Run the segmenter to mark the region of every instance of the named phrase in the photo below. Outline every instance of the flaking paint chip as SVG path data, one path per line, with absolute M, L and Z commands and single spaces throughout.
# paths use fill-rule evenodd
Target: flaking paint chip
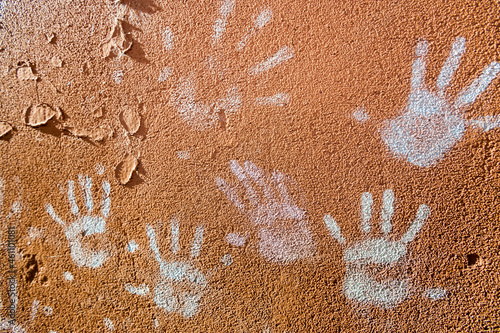
M 33 74 L 31 67 L 27 66 L 25 66 L 17 69 L 17 76 L 19 80 L 35 80 L 35 82 L 38 78 L 37 76 Z
M 45 124 L 54 117 L 59 120 L 62 118 L 62 113 L 58 107 L 55 111 L 52 107 L 45 104 L 40 104 L 35 106 L 31 106 L 26 110 L 25 117 L 25 123 L 30 126 L 35 127 L 40 126 Z
M 5 122 L 1 121 L 0 122 L 0 137 L 2 137 L 6 135 L 12 130 L 12 126 Z
M 123 160 L 117 166 L 115 170 L 115 174 L 120 183 L 123 185 L 127 184 L 130 180 L 132 176 L 132 174 L 136 169 L 138 164 L 138 160 L 133 156 L 129 154 L 127 154 Z
M 129 36 L 130 35 L 125 34 L 122 24 L 122 20 L 116 19 L 115 25 L 113 27 L 107 39 L 102 45 L 103 54 L 104 58 L 107 58 L 114 54 L 119 57 L 125 54 L 132 46 L 132 41 Z
M 62 61 L 59 57 L 55 56 L 53 57 L 52 57 L 50 61 L 50 65 L 53 67 L 62 67 Z
M 140 126 L 141 119 L 140 115 L 135 109 L 130 106 L 124 106 L 120 115 L 120 120 L 123 126 L 131 135 L 135 134 L 138 130 Z
M 91 130 L 75 128 L 67 128 L 68 131 L 73 135 L 80 138 L 87 138 L 93 141 L 100 142 L 106 139 L 110 139 L 114 133 L 113 129 L 108 125 L 103 125 L 98 127 Z

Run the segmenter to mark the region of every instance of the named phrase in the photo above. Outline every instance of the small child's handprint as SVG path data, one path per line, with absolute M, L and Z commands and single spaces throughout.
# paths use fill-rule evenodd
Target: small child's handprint
M 465 120 L 464 113 L 487 88 L 500 71 L 500 63 L 492 62 L 486 67 L 481 75 L 459 93 L 455 101 L 449 101 L 445 94 L 459 65 L 461 57 L 465 52 L 465 38 L 459 37 L 454 41 L 449 55 L 443 66 L 436 83 L 437 92 L 432 91 L 426 87 L 425 80 L 426 65 L 425 58 L 428 52 L 428 42 L 424 39 L 419 41 L 416 47 L 411 80 L 411 90 L 408 102 L 401 116 L 386 122 L 382 133 L 382 137 L 387 146 L 396 156 L 406 159 L 411 163 L 420 167 L 427 167 L 434 164 L 462 138 L 467 126 L 479 127 L 485 131 L 500 127 L 500 116 L 488 116 L 477 119 Z
M 369 238 L 356 243 L 344 250 L 344 260 L 346 264 L 346 274 L 343 285 L 344 294 L 348 299 L 371 305 L 387 308 L 397 305 L 409 296 L 410 290 L 409 282 L 405 279 L 391 279 L 387 278 L 380 280 L 374 276 L 378 273 L 382 273 L 391 265 L 399 263 L 407 252 L 407 246 L 417 235 L 430 213 L 429 207 L 424 204 L 420 205 L 414 221 L 410 226 L 407 232 L 398 240 L 391 240 L 388 235 L 392 228 L 391 219 L 393 212 L 394 195 L 392 190 L 385 190 L 383 198 L 383 205 L 381 215 L 381 229 L 385 236 L 378 238 Z M 371 209 L 373 202 L 371 194 L 365 191 L 361 199 L 361 229 L 367 236 L 371 229 L 370 221 L 372 216 Z M 336 221 L 329 215 L 324 215 L 324 221 L 332 236 L 343 246 L 346 242 Z
M 159 250 L 155 235 L 155 231 L 150 225 L 146 225 L 146 231 L 151 249 L 159 266 L 160 275 L 159 280 L 154 290 L 154 300 L 157 306 L 168 312 L 176 312 L 187 318 L 189 318 L 197 314 L 200 301 L 207 285 L 207 280 L 206 275 L 192 265 L 189 260 L 185 261 L 174 261 L 168 262 L 163 259 Z M 174 217 L 171 221 L 171 251 L 174 256 L 180 250 L 179 243 L 179 222 Z M 199 255 L 203 240 L 203 235 L 204 231 L 203 226 L 198 226 L 196 229 L 191 251 L 191 259 L 196 259 Z M 125 289 L 131 293 L 142 296 L 149 293 L 149 288 L 147 283 L 135 288 L 132 284 L 126 284 Z
M 92 184 L 91 178 L 88 176 L 79 175 L 78 179 L 83 192 L 85 204 L 87 211 L 87 215 L 81 215 L 76 200 L 74 192 L 74 183 L 72 180 L 68 181 L 68 198 L 71 211 L 75 218 L 74 222 L 68 226 L 66 222 L 61 219 L 54 210 L 52 204 L 48 203 L 45 207 L 47 212 L 53 220 L 61 225 L 65 231 L 65 235 L 69 243 L 71 256 L 75 263 L 79 266 L 83 266 L 91 268 L 97 268 L 102 266 L 105 261 L 109 258 L 110 254 L 103 250 L 99 251 L 94 251 L 82 245 L 83 237 L 95 234 L 103 234 L 105 231 L 106 219 L 109 215 L 111 203 L 110 194 L 111 187 L 109 182 L 105 180 L 102 184 L 102 188 L 104 192 L 101 205 L 101 216 L 92 215 L 93 203 L 91 190 Z
M 242 168 L 234 159 L 230 163 L 230 168 L 244 188 L 249 204 L 244 204 L 237 193 L 236 189 L 232 187 L 222 178 L 215 179 L 218 186 L 240 211 L 246 214 L 251 221 L 260 228 L 259 232 L 260 242 L 259 247 L 262 254 L 267 260 L 282 264 L 287 264 L 314 255 L 315 247 L 308 225 L 306 212 L 295 204 L 289 194 L 286 184 L 286 176 L 278 171 L 268 174 L 251 162 L 247 160 Z

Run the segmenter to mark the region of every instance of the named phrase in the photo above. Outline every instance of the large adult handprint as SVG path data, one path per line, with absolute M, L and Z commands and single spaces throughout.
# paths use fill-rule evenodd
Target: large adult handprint
M 230 186 L 224 179 L 220 178 L 215 179 L 218 186 L 240 211 L 246 214 L 251 221 L 259 227 L 259 235 L 260 239 L 259 248 L 262 255 L 269 261 L 281 264 L 288 264 L 298 260 L 312 256 L 316 250 L 309 227 L 306 212 L 295 204 L 288 192 L 285 175 L 277 171 L 269 174 L 247 160 L 242 168 L 234 159 L 229 163 L 232 171 L 244 188 L 248 203 L 243 203 L 235 188 Z
M 404 278 L 391 279 L 386 276 L 379 279 L 378 275 L 385 273 L 391 265 L 397 265 L 407 252 L 407 246 L 416 236 L 430 213 L 429 207 L 424 204 L 420 205 L 414 221 L 410 226 L 407 232 L 398 240 L 389 240 L 389 234 L 392 228 L 391 219 L 393 212 L 394 195 L 392 190 L 385 190 L 383 197 L 383 205 L 381 215 L 381 229 L 385 236 L 377 238 L 367 238 L 350 246 L 344 250 L 344 260 L 346 264 L 346 273 L 343 285 L 344 294 L 348 299 L 362 303 L 387 308 L 397 305 L 409 296 L 411 288 L 408 280 Z M 361 198 L 361 229 L 367 236 L 371 229 L 370 221 L 372 216 L 371 207 L 373 203 L 372 195 L 366 191 Z M 347 243 L 336 221 L 329 215 L 324 215 L 324 221 L 332 236 L 343 246 Z M 441 294 L 436 297 L 437 299 L 446 293 L 436 289 Z
M 85 204 L 87 211 L 87 215 L 81 215 L 77 206 L 74 191 L 74 181 L 68 180 L 68 199 L 71 211 L 75 218 L 75 222 L 68 226 L 56 213 L 51 203 L 46 204 L 46 210 L 53 220 L 61 225 L 64 229 L 66 237 L 69 243 L 71 256 L 75 263 L 79 266 L 83 266 L 91 268 L 97 268 L 102 266 L 105 261 L 109 258 L 109 253 L 103 250 L 99 251 L 94 251 L 82 245 L 83 237 L 95 234 L 103 234 L 105 230 L 106 219 L 109 215 L 111 202 L 110 195 L 111 188 L 109 181 L 103 181 L 102 188 L 104 192 L 101 205 L 101 216 L 92 215 L 93 207 L 93 203 L 91 190 L 92 184 L 91 178 L 88 176 L 78 175 L 79 181 L 84 197 Z
M 428 52 L 428 41 L 420 40 L 416 46 L 415 57 L 412 70 L 411 89 L 408 102 L 401 116 L 386 122 L 382 133 L 382 137 L 388 147 L 396 156 L 406 159 L 411 163 L 420 167 L 428 167 L 434 164 L 458 141 L 462 138 L 467 126 L 477 127 L 487 131 L 491 129 L 500 127 L 500 116 L 488 116 L 476 119 L 466 120 L 464 114 L 468 107 L 473 104 L 479 95 L 484 92 L 500 71 L 500 63 L 492 62 L 486 67 L 481 75 L 459 93 L 454 102 L 449 100 L 445 93 L 465 51 L 465 38 L 459 37 L 454 41 L 449 55 L 443 66 L 437 81 L 437 91 L 434 92 L 427 88 L 425 82 L 425 58 Z

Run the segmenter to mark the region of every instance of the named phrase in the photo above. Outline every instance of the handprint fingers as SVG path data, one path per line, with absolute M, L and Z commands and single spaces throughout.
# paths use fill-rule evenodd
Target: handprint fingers
M 53 207 L 49 202 L 45 207 L 47 212 L 49 215 L 53 220 L 61 225 L 61 227 L 66 228 L 66 223 L 58 216 Z
M 101 210 L 102 214 L 104 218 L 107 218 L 109 215 L 111 204 L 110 192 L 111 188 L 110 184 L 108 181 L 104 180 L 102 184 L 102 188 L 104 192 L 102 199 Z
M 366 233 L 370 231 L 371 229 L 370 221 L 372 216 L 372 210 L 371 208 L 373 204 L 373 200 L 372 196 L 369 192 L 365 192 L 362 194 L 361 201 L 361 229 Z
M 246 194 L 251 203 L 255 206 L 259 205 L 259 201 L 257 194 L 251 185 L 249 180 L 246 174 L 244 169 L 239 165 L 237 161 L 231 159 L 230 163 L 230 167 L 233 172 L 234 175 L 238 178 L 245 188 L 246 192 Z
M 437 88 L 442 94 L 449 85 L 455 72 L 459 66 L 460 60 L 466 50 L 465 46 L 466 40 L 464 37 L 457 37 L 454 42 L 451 48 L 450 54 L 443 66 L 439 76 L 437 80 Z
M 481 75 L 477 78 L 467 87 L 462 90 L 459 94 L 455 103 L 455 106 L 460 109 L 466 107 L 471 104 L 475 102 L 476 98 L 485 91 L 493 79 L 497 76 L 500 71 L 500 63 L 496 62 L 492 62 L 486 67 Z
M 410 226 L 407 232 L 402 237 L 400 241 L 400 243 L 405 244 L 411 243 L 420 230 L 430 213 L 430 209 L 427 205 L 423 204 L 419 206 L 415 219 L 411 225 Z
M 271 200 L 275 199 L 275 195 L 272 190 L 270 184 L 265 180 L 266 176 L 262 170 L 258 168 L 255 164 L 250 161 L 246 161 L 244 164 L 245 170 L 247 173 L 254 181 L 256 183 L 260 186 L 266 199 Z
M 70 209 L 73 215 L 77 216 L 79 215 L 79 211 L 78 207 L 76 203 L 76 198 L 74 192 L 74 181 L 70 180 L 68 182 L 68 200 L 70 205 Z
M 158 245 L 156 241 L 155 232 L 153 228 L 148 224 L 147 226 L 146 224 L 146 233 L 149 239 L 150 243 L 150 247 L 155 256 L 156 261 L 161 265 L 163 262 L 163 260 L 160 253 Z
M 179 222 L 175 216 L 171 220 L 171 250 L 173 254 L 177 253 L 180 249 L 179 242 Z
M 383 202 L 381 214 L 381 230 L 386 234 L 387 234 L 391 231 L 392 227 L 391 221 L 392 215 L 394 211 L 393 205 L 394 203 L 394 194 L 392 190 L 388 189 L 384 191 L 383 198 Z
M 78 175 L 78 180 L 83 192 L 85 205 L 88 213 L 91 213 L 93 209 L 93 203 L 91 189 L 92 185 L 91 178 L 88 176 Z
M 236 192 L 224 179 L 218 177 L 214 179 L 216 183 L 219 188 L 234 205 L 243 212 L 246 213 L 245 206 L 241 201 L 237 193 Z
M 425 75 L 426 67 L 425 58 L 428 52 L 429 47 L 428 43 L 425 39 L 421 39 L 418 43 L 415 50 L 415 59 L 413 64 L 411 82 L 411 91 L 413 92 L 418 90 L 422 90 L 425 86 Z
M 323 219 L 325 224 L 331 235 L 333 237 L 342 245 L 345 244 L 345 239 L 341 232 L 340 228 L 336 222 L 330 215 L 326 214 Z
M 194 238 L 192 246 L 191 257 L 192 258 L 197 258 L 199 255 L 203 240 L 203 236 L 204 232 L 203 226 L 198 226 L 196 229 Z

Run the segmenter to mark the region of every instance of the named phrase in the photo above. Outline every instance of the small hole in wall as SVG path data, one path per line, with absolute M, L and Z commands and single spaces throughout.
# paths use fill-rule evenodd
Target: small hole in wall
M 479 260 L 479 256 L 475 253 L 471 254 L 467 254 L 467 264 L 469 267 L 475 265 Z

